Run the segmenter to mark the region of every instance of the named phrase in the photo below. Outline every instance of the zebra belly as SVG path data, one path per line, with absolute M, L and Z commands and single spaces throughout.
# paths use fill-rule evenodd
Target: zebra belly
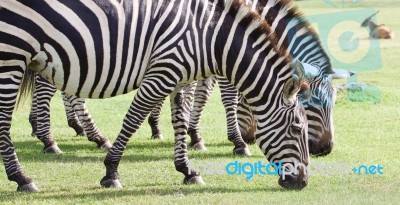
M 127 78 L 123 78 L 120 80 L 111 80 L 107 86 L 101 85 L 104 91 L 102 96 L 100 97 L 99 92 L 93 91 L 90 86 L 78 90 L 80 82 L 79 82 L 81 77 L 80 72 L 72 73 L 68 76 L 69 80 L 65 87 L 65 83 L 64 72 L 64 68 L 59 56 L 50 45 L 46 44 L 44 46 L 48 50 L 41 51 L 33 57 L 31 62 L 28 66 L 28 68 L 33 70 L 43 77 L 52 84 L 59 90 L 63 91 L 70 95 L 74 95 L 82 98 L 107 98 L 127 93 L 137 88 L 137 86 L 126 87 L 128 89 L 121 89 L 118 91 L 113 93 L 113 92 L 117 86 L 124 86 L 128 84 Z M 87 68 L 87 72 L 89 73 L 87 77 L 88 79 L 95 78 L 96 68 Z M 137 82 L 141 82 L 144 76 L 145 75 L 137 76 Z M 111 70 L 118 73 L 122 70 L 118 68 L 115 68 Z M 86 68 L 81 68 L 77 71 L 80 71 Z M 90 72 L 90 69 L 95 70 Z

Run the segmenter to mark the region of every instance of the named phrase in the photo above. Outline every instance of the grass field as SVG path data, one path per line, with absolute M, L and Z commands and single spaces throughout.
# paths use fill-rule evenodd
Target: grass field
M 14 115 L 11 133 L 19 158 L 27 175 L 33 179 L 42 192 L 35 194 L 15 193 L 16 184 L 7 180 L 3 166 L 0 166 L 0 204 L 226 204 L 358 204 L 398 204 L 400 197 L 400 176 L 397 171 L 400 167 L 400 135 L 400 94 L 399 90 L 400 24 L 398 17 L 400 10 L 400 1 L 377 1 L 366 0 L 347 8 L 334 8 L 320 1 L 296 1 L 307 15 L 347 11 L 364 7 L 379 9 L 378 22 L 384 23 L 393 29 L 398 35 L 397 40 L 380 40 L 382 68 L 373 72 L 358 73 L 358 81 L 371 84 L 380 89 L 380 102 L 374 103 L 349 101 L 346 93 L 339 93 L 334 115 L 336 140 L 333 152 L 325 157 L 311 157 L 312 163 L 336 163 L 343 162 L 353 165 L 373 165 L 380 164 L 383 168 L 384 175 L 316 175 L 310 177 L 308 186 L 301 191 L 286 191 L 278 185 L 276 176 L 265 176 L 257 175 L 247 182 L 244 175 L 202 175 L 208 186 L 203 187 L 182 185 L 183 175 L 175 171 L 173 163 L 173 132 L 170 122 L 169 102 L 165 104 L 162 114 L 162 128 L 165 141 L 150 140 L 150 128 L 145 122 L 140 129 L 131 139 L 118 169 L 124 189 L 105 189 L 100 187 L 99 182 L 105 173 L 103 162 L 106 153 L 96 149 L 95 144 L 87 141 L 85 137 L 74 137 L 74 131 L 67 126 L 64 110 L 59 93 L 53 98 L 51 122 L 54 137 L 63 151 L 62 155 L 45 155 L 41 153 L 43 144 L 35 138 L 30 137 L 31 130 L 28 121 L 29 108 L 28 103 Z M 246 158 L 231 155 L 232 147 L 226 136 L 226 122 L 217 87 L 202 117 L 202 132 L 208 148 L 207 152 L 189 151 L 190 158 L 200 162 L 216 162 L 227 163 L 235 160 L 254 162 L 265 159 L 258 147 L 254 145 L 249 146 L 254 156 Z M 122 121 L 134 93 L 105 100 L 86 100 L 93 117 L 103 134 L 114 140 L 120 130 Z M 339 85 L 344 81 L 334 83 Z

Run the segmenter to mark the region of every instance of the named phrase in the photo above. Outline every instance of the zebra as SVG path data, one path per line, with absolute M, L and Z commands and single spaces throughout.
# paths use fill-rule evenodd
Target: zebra
M 272 30 L 280 37 L 278 46 L 282 45 L 286 47 L 294 59 L 298 60 L 308 66 L 307 72 L 309 73 L 308 84 L 310 88 L 309 94 L 300 96 L 301 102 L 305 108 L 308 121 L 309 148 L 310 154 L 321 156 L 329 154 L 333 150 L 334 138 L 333 109 L 336 99 L 336 91 L 332 83 L 332 79 L 343 79 L 340 75 L 336 73 L 340 70 L 332 68 L 329 58 L 321 44 L 318 36 L 307 20 L 305 20 L 298 8 L 291 1 L 281 0 L 253 0 L 252 9 L 257 10 L 271 26 Z M 248 127 L 252 129 L 248 132 L 245 131 L 243 135 L 247 137 L 254 136 L 254 129 L 251 128 L 254 126 L 254 121 L 249 120 L 250 112 L 245 103 L 242 97 L 238 105 L 244 117 L 238 116 L 239 120 L 243 118 L 248 120 L 240 120 L 239 124 L 243 124 L 241 129 Z M 350 77 L 353 73 L 346 71 Z
M 53 139 L 50 128 L 50 101 L 56 92 L 56 88 L 42 77 L 36 74 L 35 79 L 35 87 L 29 119 L 32 129 L 32 136 L 35 136 L 44 143 L 43 153 L 53 153 L 58 154 L 62 153 L 55 140 Z M 86 134 L 88 140 L 96 143 L 98 148 L 102 150 L 107 150 L 111 148 L 111 144 L 109 140 L 101 134 L 99 130 L 90 115 L 86 107 L 84 100 L 73 96 L 70 96 L 62 92 L 62 96 L 66 111 L 68 124 L 76 131 L 77 135 L 82 135 Z
M 317 63 L 320 69 L 319 74 L 310 84 L 312 89 L 312 97 L 310 101 L 308 97 L 302 98 L 309 118 L 312 122 L 309 131 L 309 139 L 310 153 L 317 155 L 325 155 L 330 153 L 333 147 L 333 121 L 332 119 L 335 91 L 331 84 L 331 79 L 339 78 L 333 71 L 329 62 L 329 58 L 325 53 L 313 31 L 298 11 L 298 8 L 292 5 L 289 1 L 274 0 L 246 1 L 256 11 L 262 13 L 268 24 L 283 28 L 291 26 L 287 23 L 293 19 L 301 20 L 295 23 L 297 28 L 302 28 L 306 31 L 298 35 L 284 35 L 284 29 L 276 29 L 277 35 L 282 37 L 282 42 L 288 42 L 292 40 L 293 44 L 290 51 L 294 57 L 306 63 Z M 221 87 L 221 97 L 225 108 L 228 128 L 228 139 L 234 143 L 233 153 L 250 156 L 251 152 L 246 145 L 254 143 L 255 123 L 249 110 L 244 103 L 239 103 L 236 91 L 229 84 L 226 80 L 217 77 Z M 200 133 L 200 116 L 217 80 L 216 77 L 211 77 L 204 80 L 199 80 L 196 88 L 194 100 L 194 105 L 191 111 L 189 123 L 188 134 L 191 138 L 190 147 L 199 150 L 206 150 L 203 139 Z M 159 139 L 163 138 L 159 125 L 159 115 L 162 103 L 153 109 L 149 116 L 148 122 L 151 128 L 152 133 L 151 138 Z M 74 114 L 73 109 L 67 109 L 68 123 L 77 125 L 78 121 L 74 120 Z M 296 49 L 307 43 L 315 43 L 317 46 L 309 48 L 302 53 L 296 52 Z M 307 52 L 309 50 L 315 54 L 308 57 L 299 55 Z M 298 42 L 295 39 L 309 37 L 308 41 Z M 283 14 L 281 18 L 276 18 L 279 14 Z M 313 59 L 316 55 L 320 58 Z M 328 61 L 320 60 L 322 59 L 328 59 Z M 80 127 L 75 126 L 77 130 Z M 64 101 L 65 104 L 69 102 Z
M 203 0 L 103 1 L 82 0 L 78 1 L 35 1 L 21 0 L 17 1 L 1 0 L 0 25 L 0 103 L 1 107 L 0 120 L 0 150 L 8 179 L 18 184 L 17 190 L 32 192 L 39 191 L 33 181 L 24 175 L 9 134 L 12 113 L 17 99 L 17 93 L 21 97 L 32 91 L 34 75 L 32 71 L 37 72 L 58 89 L 68 94 L 83 98 L 108 98 L 138 89 L 127 112 L 120 132 L 105 158 L 106 175 L 101 179 L 100 184 L 105 187 L 122 187 L 119 181 L 118 166 L 124 150 L 129 140 L 152 109 L 169 95 L 171 103 L 172 121 L 175 133 L 174 158 L 175 169 L 184 175 L 184 184 L 205 184 L 199 172 L 188 169 L 188 156 L 185 136 L 187 131 L 188 123 L 187 118 L 189 105 L 185 99 L 193 97 L 185 93 L 191 93 L 194 88 L 191 82 L 214 75 L 225 76 L 245 98 L 257 122 L 256 141 L 261 150 L 269 161 L 286 165 L 302 164 L 295 172 L 285 178 L 280 177 L 278 183 L 283 187 L 289 189 L 302 189 L 307 185 L 308 177 L 305 167 L 309 164 L 307 120 L 304 109 L 296 97 L 298 93 L 307 91 L 307 76 L 301 63 L 293 61 L 287 53 L 284 46 L 277 47 L 277 41 L 269 26 L 257 13 L 253 12 L 239 0 L 221 0 L 207 1 Z
M 300 96 L 301 101 L 305 107 L 309 122 L 309 146 L 310 154 L 321 156 L 329 154 L 333 148 L 334 139 L 333 114 L 333 109 L 336 97 L 336 93 L 335 89 L 332 85 L 332 79 L 339 79 L 343 78 L 335 74 L 336 69 L 332 69 L 329 58 L 322 47 L 319 40 L 318 36 L 303 17 L 298 8 L 291 1 L 283 0 L 256 0 L 250 1 L 245 2 L 255 10 L 260 13 L 280 38 L 279 43 L 289 47 L 288 51 L 291 53 L 292 57 L 308 64 L 313 65 L 308 71 L 314 76 L 309 83 L 311 90 L 311 97 L 307 96 Z M 254 143 L 255 138 L 256 124 L 249 109 L 244 102 L 244 98 L 237 99 L 238 97 L 234 89 L 229 89 L 231 86 L 228 81 L 223 78 L 213 76 L 204 80 L 200 80 L 195 95 L 195 105 L 191 114 L 188 133 L 195 133 L 190 135 L 194 147 L 205 150 L 204 141 L 200 134 L 199 126 L 201 113 L 211 93 L 215 83 L 218 81 L 220 87 L 222 99 L 227 110 L 232 111 L 227 115 L 228 123 L 228 135 L 230 140 L 239 138 L 250 144 Z M 159 129 L 153 124 L 152 130 L 158 130 L 155 132 L 160 133 Z M 157 121 L 157 115 L 152 116 L 152 121 Z M 229 137 L 231 136 L 242 136 L 240 137 Z

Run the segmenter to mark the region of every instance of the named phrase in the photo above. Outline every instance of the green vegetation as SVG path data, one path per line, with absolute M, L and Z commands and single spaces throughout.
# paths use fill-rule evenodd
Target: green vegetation
M 11 134 L 19 158 L 27 175 L 33 179 L 42 192 L 37 194 L 15 193 L 16 184 L 7 180 L 3 166 L 0 166 L 0 204 L 160 204 L 295 204 L 397 204 L 400 197 L 400 176 L 397 172 L 400 167 L 399 157 L 400 109 L 399 75 L 400 61 L 400 21 L 396 17 L 400 11 L 400 3 L 396 1 L 376 1 L 366 0 L 349 9 L 333 8 L 320 1 L 296 1 L 306 14 L 319 14 L 353 9 L 357 7 L 370 7 L 380 10 L 378 21 L 392 28 L 399 37 L 393 40 L 380 40 L 383 68 L 373 72 L 360 73 L 357 80 L 380 88 L 380 103 L 366 103 L 349 101 L 346 93 L 339 93 L 334 114 L 336 140 L 333 152 L 325 157 L 311 157 L 312 163 L 326 163 L 344 162 L 354 165 L 373 165 L 380 164 L 383 168 L 384 175 L 332 175 L 328 176 L 316 175 L 310 177 L 308 186 L 301 191 L 286 191 L 278 185 L 276 176 L 257 176 L 247 182 L 244 175 L 202 175 L 208 186 L 203 187 L 182 185 L 183 176 L 175 170 L 173 163 L 173 132 L 170 120 L 169 101 L 164 106 L 161 123 L 165 141 L 150 140 L 150 129 L 146 122 L 131 139 L 118 169 L 124 189 L 106 189 L 100 187 L 99 182 L 105 173 L 103 162 L 106 153 L 96 149 L 95 144 L 87 141 L 86 137 L 75 137 L 72 129 L 68 128 L 61 99 L 59 93 L 53 98 L 51 122 L 53 134 L 64 154 L 58 156 L 41 154 L 43 146 L 36 138 L 30 137 L 31 130 L 28 121 L 29 108 L 27 104 L 14 114 Z M 202 119 L 202 132 L 206 142 L 207 152 L 190 151 L 190 158 L 199 161 L 222 162 L 226 163 L 236 160 L 253 162 L 265 159 L 256 145 L 250 145 L 253 157 L 245 158 L 232 155 L 232 144 L 227 140 L 225 116 L 217 87 L 207 106 Z M 134 93 L 105 100 L 87 100 L 89 109 L 100 130 L 113 141 L 117 135 L 124 116 Z M 334 83 L 341 84 L 345 81 Z

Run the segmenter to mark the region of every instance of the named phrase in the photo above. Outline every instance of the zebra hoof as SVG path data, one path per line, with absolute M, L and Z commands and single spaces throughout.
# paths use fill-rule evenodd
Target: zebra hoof
M 164 138 L 162 134 L 155 134 L 151 136 L 151 139 L 156 139 L 163 140 Z
M 240 155 L 249 157 L 252 156 L 252 155 L 249 149 L 247 148 L 249 147 L 244 147 L 246 148 L 242 148 L 234 149 L 233 152 L 234 155 Z
M 40 192 L 40 191 L 37 187 L 32 181 L 31 183 L 20 186 L 18 186 L 17 191 L 21 192 L 25 192 L 34 193 Z
M 193 184 L 197 184 L 201 186 L 205 186 L 206 185 L 204 181 L 200 175 L 196 176 L 186 176 L 184 179 L 183 183 L 188 185 Z
M 76 136 L 77 137 L 82 137 L 86 135 L 86 133 L 84 132 L 78 133 L 77 131 Z
M 99 147 L 99 149 L 107 151 L 111 149 L 112 145 L 110 142 L 111 141 L 106 140 L 108 141 L 104 142 L 104 144 Z
M 48 147 L 45 147 L 43 150 L 44 153 L 47 154 L 62 154 L 62 151 L 61 150 L 55 142 L 54 144 Z
M 198 142 L 191 146 L 191 149 L 196 150 L 203 151 L 207 151 L 207 148 L 205 146 L 203 141 L 199 141 L 201 142 Z
M 122 186 L 119 180 L 117 179 L 104 179 L 107 177 L 105 177 L 101 180 L 100 184 L 102 187 L 109 188 L 122 188 Z

